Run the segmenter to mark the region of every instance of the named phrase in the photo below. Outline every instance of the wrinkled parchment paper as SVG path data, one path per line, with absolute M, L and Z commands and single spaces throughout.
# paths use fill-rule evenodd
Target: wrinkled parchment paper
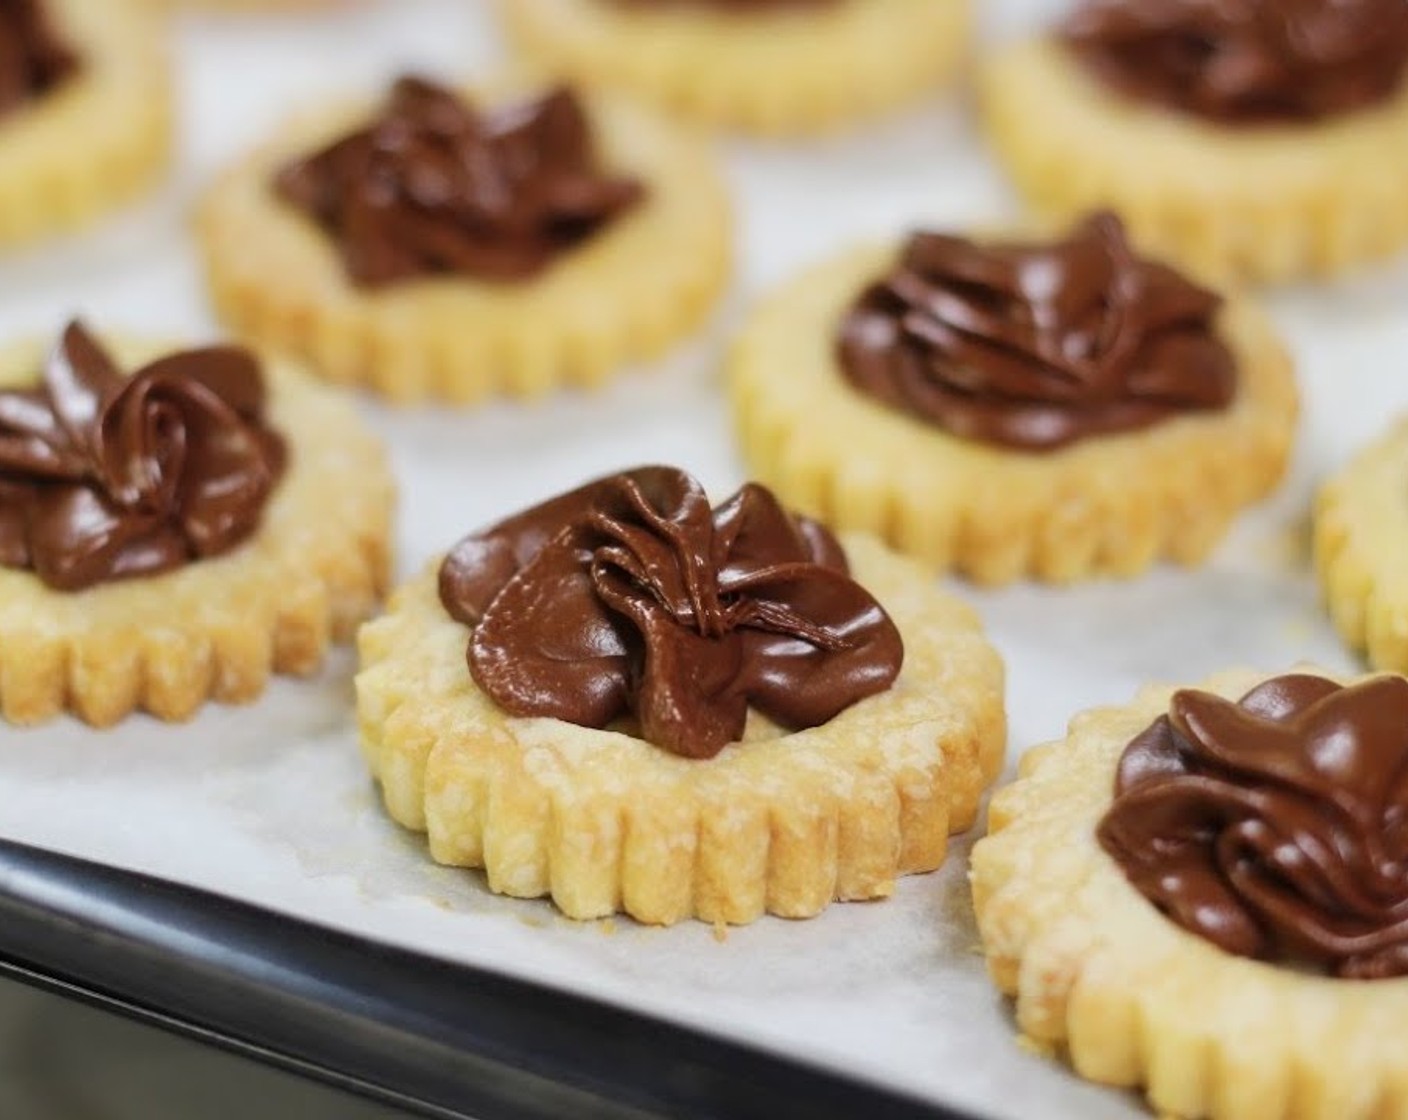
M 174 878 L 416 949 L 594 995 L 880 1081 L 984 1117 L 1101 1120 L 1145 1115 L 1134 1097 L 1094 1088 L 1017 1046 L 1011 1015 L 984 976 L 964 875 L 969 839 L 958 840 L 942 873 L 907 881 L 887 903 L 839 905 L 812 922 L 763 921 L 719 939 L 704 925 L 645 930 L 625 921 L 573 925 L 546 904 L 494 898 L 477 874 L 435 868 L 419 840 L 386 821 L 356 751 L 351 703 L 352 658 L 343 654 L 314 683 L 279 682 L 257 706 L 209 710 L 189 726 L 167 727 L 141 717 L 101 734 L 67 721 L 32 731 L 0 730 L 0 834 Z M 1003 221 L 1016 207 L 961 105 L 932 106 L 844 139 L 791 147 L 732 143 L 725 152 L 740 199 L 741 276 L 709 334 L 658 368 L 630 375 L 600 396 L 563 395 L 531 408 L 502 405 L 471 413 L 387 410 L 367 401 L 366 415 L 391 443 L 404 492 L 400 540 L 405 573 L 467 530 L 603 471 L 651 461 L 673 462 L 697 472 L 717 495 L 742 481 L 718 385 L 719 345 L 749 300 L 802 265 L 856 239 L 890 236 L 920 221 L 957 226 Z M 1146 679 L 1191 681 L 1235 663 L 1276 670 L 1303 658 L 1346 666 L 1306 570 L 1305 519 L 1314 483 L 1408 404 L 1408 263 L 1324 289 L 1281 291 L 1270 301 L 1302 364 L 1307 401 L 1303 440 L 1290 481 L 1272 503 L 1244 519 L 1211 564 L 1195 574 L 1163 569 L 1138 582 L 1053 591 L 1028 586 L 984 595 L 953 584 L 978 603 L 1009 665 L 1012 753 L 1061 733 L 1069 715 L 1092 704 L 1122 702 Z M 205 337 L 214 333 L 184 222 L 201 183 L 293 105 L 332 91 L 372 87 L 408 66 L 448 75 L 491 66 L 500 53 L 486 10 L 471 0 L 386 0 L 319 15 L 189 19 L 178 38 L 185 102 L 185 144 L 178 176 L 162 194 L 87 238 L 0 263 L 0 334 L 53 331 L 74 310 L 103 326 Z M 1060 3 L 983 0 L 989 38 L 1034 24 Z

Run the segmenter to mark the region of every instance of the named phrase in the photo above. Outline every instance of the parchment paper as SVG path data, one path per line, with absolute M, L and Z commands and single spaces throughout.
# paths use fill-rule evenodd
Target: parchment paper
M 35 731 L 0 730 L 0 834 L 204 886 L 387 941 L 601 997 L 789 1053 L 998 1119 L 1144 1116 L 1136 1098 L 1091 1087 L 1017 1046 L 1010 1014 L 983 974 L 965 879 L 968 839 L 957 842 L 942 873 L 905 882 L 890 902 L 834 906 L 812 922 L 762 921 L 719 940 L 702 924 L 652 931 L 623 920 L 580 925 L 559 918 L 549 904 L 496 899 L 477 874 L 433 867 L 418 840 L 385 820 L 354 746 L 350 655 L 341 655 L 315 683 L 280 682 L 253 708 L 209 710 L 189 726 L 167 727 L 142 717 L 103 733 L 65 721 Z M 960 228 L 1014 214 L 1016 205 L 980 145 L 963 104 L 928 107 L 842 140 L 786 147 L 733 143 L 725 151 L 740 199 L 741 276 L 708 336 L 657 368 L 629 376 L 599 396 L 564 395 L 531 407 L 501 405 L 477 412 L 389 411 L 367 401 L 366 414 L 391 443 L 403 487 L 402 568 L 407 573 L 466 530 L 611 468 L 664 460 L 695 470 L 716 494 L 743 481 L 718 387 L 719 345 L 749 300 L 805 263 L 859 238 L 890 237 L 920 221 Z M 1010 668 L 1011 754 L 1061 733 L 1069 715 L 1092 704 L 1125 701 L 1145 679 L 1191 681 L 1235 663 L 1277 670 L 1303 658 L 1346 666 L 1306 570 L 1305 520 L 1314 483 L 1408 403 L 1408 264 L 1358 277 L 1332 288 L 1280 291 L 1270 304 L 1301 359 L 1307 406 L 1294 474 L 1274 501 L 1243 520 L 1214 561 L 1196 574 L 1164 569 L 1136 582 L 1057 591 L 1026 586 L 987 595 L 951 585 L 977 601 Z M 178 43 L 186 117 L 181 170 L 167 191 L 82 242 L 49 247 L 0 264 L 0 335 L 53 331 L 76 310 L 99 326 L 206 337 L 214 333 L 185 226 L 188 208 L 205 179 L 295 104 L 334 92 L 371 88 L 407 66 L 450 75 L 491 65 L 499 53 L 487 12 L 472 0 L 389 0 L 316 16 L 204 18 L 183 23 Z M 1061 4 L 983 0 L 989 37 L 1037 23 Z

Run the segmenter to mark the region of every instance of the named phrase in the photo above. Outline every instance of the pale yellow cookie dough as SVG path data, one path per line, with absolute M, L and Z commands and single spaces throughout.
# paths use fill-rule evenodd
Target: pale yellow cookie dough
M 632 5 L 603 0 L 497 0 L 510 39 L 537 62 L 579 80 L 640 96 L 702 123 L 773 135 L 815 132 L 855 122 L 917 99 L 927 90 L 954 80 L 968 52 L 972 18 L 969 0 L 841 0 L 779 11 L 719 11 L 706 4 Z
M 272 673 L 307 674 L 319 669 L 331 641 L 347 641 L 382 599 L 389 577 L 394 492 L 385 453 L 348 402 L 287 361 L 263 358 L 270 425 L 285 437 L 290 460 L 254 535 L 228 553 L 155 576 L 110 582 L 73 593 L 51 590 L 29 571 L 0 567 L 0 711 L 11 723 L 38 724 L 67 710 L 97 727 L 110 725 L 139 709 L 171 722 L 189 718 L 208 700 L 239 704 L 259 697 Z M 20 385 L 36 380 L 44 347 L 24 344 L 0 353 L 0 385 Z M 132 370 L 177 346 L 105 340 L 124 369 Z
M 231 327 L 249 338 L 303 356 L 330 380 L 369 386 L 397 403 L 439 397 L 458 403 L 479 402 L 497 393 L 530 398 L 564 386 L 598 386 L 629 363 L 657 356 L 699 326 L 727 283 L 732 255 L 731 207 L 716 161 L 707 147 L 646 113 L 611 100 L 594 98 L 587 101 L 604 164 L 645 182 L 648 198 L 586 242 L 558 258 L 540 277 L 521 283 L 493 283 L 462 277 L 435 277 L 372 290 L 357 287 L 346 275 L 337 247 L 316 224 L 276 197 L 271 186 L 276 170 L 291 159 L 315 150 L 366 122 L 366 106 L 305 117 L 225 175 L 211 190 L 199 212 L 198 233 L 216 306 Z M 527 96 L 532 88 L 508 82 L 487 95 L 466 91 L 471 99 Z
M 1041 1047 L 1061 1046 L 1081 1076 L 1111 1086 L 1144 1086 L 1159 1115 L 1197 1120 L 1399 1120 L 1408 1119 L 1408 1065 L 1403 1060 L 1403 1039 L 1408 1032 L 1408 979 L 1359 982 L 1322 977 L 1229 954 L 1165 918 L 1133 888 L 1096 841 L 1095 828 L 1111 802 L 1116 767 L 1128 742 L 1167 710 L 1173 688 L 1150 686 L 1128 707 L 1091 710 L 1073 719 L 1066 740 L 1032 749 L 1022 758 L 1019 781 L 995 794 L 989 810 L 990 834 L 974 847 L 971 873 L 975 908 L 992 978 L 1002 991 L 1015 996 L 1018 1026 Z M 1245 672 L 1222 675 L 1199 687 L 1235 700 L 1268 677 Z
M 622 911 L 645 923 L 670 924 L 692 916 L 707 922 L 746 923 L 766 914 L 812 917 L 834 900 L 883 898 L 892 893 L 897 875 L 935 870 L 944 860 L 948 835 L 972 826 L 982 791 L 1001 769 L 1005 740 L 1002 664 L 970 608 L 935 589 L 923 571 L 866 536 L 844 539 L 854 575 L 889 611 L 905 640 L 905 665 L 893 689 L 855 704 L 822 726 L 788 734 L 753 714 L 745 740 L 704 761 L 680 758 L 629 734 L 583 728 L 557 720 L 508 717 L 475 687 L 465 662 L 469 630 L 448 616 L 438 598 L 436 565 L 395 593 L 387 615 L 361 628 L 357 700 L 363 747 L 391 816 L 409 829 L 428 832 L 431 856 L 442 864 L 485 868 L 493 891 L 524 898 L 549 895 L 567 916 L 584 920 Z
M 983 584 L 1000 584 L 1026 576 L 1062 584 L 1099 575 L 1133 576 L 1164 557 L 1191 566 L 1204 560 L 1240 509 L 1264 496 L 1281 478 L 1295 430 L 1299 402 L 1289 358 L 1265 318 L 1248 303 L 1233 299 L 1221 315 L 1218 327 L 1239 362 L 1239 391 L 1228 410 L 1175 417 L 1143 431 L 1088 439 L 1056 452 L 1026 453 L 961 438 L 861 394 L 846 381 L 834 350 L 838 324 L 863 287 L 891 267 L 894 248 L 853 251 L 807 272 L 764 302 L 737 338 L 727 366 L 737 436 L 752 473 L 792 507 L 842 529 L 870 531 L 941 569 L 954 569 Z
M 143 0 L 43 0 L 45 8 L 63 42 L 79 56 L 79 67 L 69 78 L 49 92 L 0 117 L 0 249 L 80 228 L 148 188 L 168 163 L 173 130 L 169 67 L 163 31 Z
M 1364 450 L 1323 487 L 1318 497 L 1314 526 L 1315 563 L 1327 606 L 1344 640 L 1356 651 L 1366 653 L 1373 667 L 1408 674 L 1408 422 L 1405 418 L 1383 438 Z
M 1320 122 L 1274 126 L 1225 125 L 1133 100 L 1103 85 L 1054 41 L 1038 38 L 1001 49 L 983 66 L 980 95 L 987 134 L 1003 163 L 1034 209 L 1062 219 L 1102 207 L 1114 208 L 1128 225 L 1133 241 L 1211 278 L 1277 281 L 1336 273 L 1408 246 L 1408 143 L 1408 86 L 1386 104 Z

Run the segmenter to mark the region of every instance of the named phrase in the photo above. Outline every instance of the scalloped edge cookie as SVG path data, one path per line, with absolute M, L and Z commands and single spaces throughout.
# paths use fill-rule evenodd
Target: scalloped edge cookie
M 1241 382 L 1235 403 L 1222 413 L 1180 416 L 1139 432 L 1092 438 L 1053 453 L 1023 453 L 966 440 L 872 400 L 848 385 L 834 352 L 834 336 L 845 307 L 893 260 L 894 248 L 856 250 L 809 270 L 764 301 L 738 336 L 728 360 L 728 380 L 738 440 L 753 475 L 798 510 L 838 528 L 871 532 L 940 569 L 954 569 L 981 584 L 998 585 L 1026 576 L 1059 584 L 1105 575 L 1133 577 L 1164 557 L 1189 566 L 1203 562 L 1240 509 L 1269 493 L 1282 477 L 1296 426 L 1299 400 L 1289 358 L 1265 317 L 1243 300 L 1230 300 L 1220 319 L 1221 330 L 1238 359 Z
M 163 30 L 142 0 L 44 0 L 62 38 L 80 55 L 80 67 L 72 78 L 48 94 L 0 118 L 0 247 L 8 248 L 81 228 L 147 189 L 169 162 L 174 129 L 170 71 Z
M 972 33 L 970 0 L 841 0 L 812 9 L 758 13 L 719 12 L 703 8 L 654 11 L 587 0 L 499 0 L 498 9 L 511 41 L 536 62 L 582 81 L 636 95 L 698 122 L 776 136 L 820 132 L 875 115 L 921 97 L 926 90 L 952 82 L 966 58 Z
M 155 576 L 106 583 L 74 594 L 50 590 L 31 572 L 0 567 L 0 713 L 13 724 L 38 724 L 68 711 L 94 726 L 107 727 L 140 709 L 166 721 L 186 721 L 208 700 L 241 704 L 259 697 L 272 673 L 308 675 L 320 668 L 331 641 L 348 642 L 383 597 L 389 580 L 394 488 L 383 448 L 347 401 L 285 362 L 260 356 L 269 393 L 269 420 L 287 439 L 291 459 L 254 535 L 228 553 Z M 0 353 L 0 384 L 21 385 L 37 376 L 43 347 L 26 343 Z M 167 345 L 104 338 L 128 370 L 170 349 Z
M 1357 652 L 1366 654 L 1371 665 L 1379 669 L 1408 673 L 1408 418 L 1403 418 L 1386 435 L 1356 455 L 1352 461 L 1322 487 L 1317 497 L 1313 533 L 1315 564 L 1326 605 L 1343 640 Z
M 650 194 L 641 205 L 525 283 L 496 284 L 459 277 L 430 278 L 367 292 L 349 282 L 334 244 L 314 223 L 276 198 L 270 185 L 276 168 L 293 156 L 317 148 L 366 119 L 366 106 L 306 116 L 229 172 L 213 187 L 200 208 L 197 231 L 215 304 L 227 323 L 245 337 L 301 356 L 332 381 L 369 386 L 397 404 L 438 396 L 458 404 L 477 403 L 496 394 L 532 398 L 564 386 L 597 387 L 627 364 L 654 358 L 702 324 L 728 282 L 732 256 L 731 208 L 720 170 L 708 147 L 651 116 L 614 101 L 590 98 L 590 110 L 604 164 L 643 179 Z M 493 99 L 525 92 L 526 79 L 493 86 Z
M 1209 278 L 1278 281 L 1334 274 L 1408 246 L 1408 196 L 1400 187 L 1408 175 L 1408 149 L 1401 140 L 1408 127 L 1408 85 L 1389 103 L 1329 121 L 1297 126 L 1225 126 L 1129 99 L 1101 84 L 1049 38 L 1011 44 L 993 54 L 980 71 L 980 97 L 986 132 L 1001 161 L 1031 205 L 1041 213 L 1062 219 L 1103 207 L 1114 208 L 1127 223 L 1134 241 Z
M 1166 1116 L 1220 1120 L 1402 1120 L 1408 1116 L 1408 1066 L 1402 1060 L 1402 1039 L 1408 1030 L 1408 979 L 1361 982 L 1330 979 L 1228 954 L 1165 918 L 1135 890 L 1095 838 L 1095 827 L 1111 802 L 1116 766 L 1128 742 L 1167 710 L 1174 687 L 1150 685 L 1129 706 L 1094 709 L 1072 719 L 1067 739 L 1034 748 L 1021 758 L 1018 781 L 995 794 L 989 806 L 989 833 L 973 849 L 971 871 L 975 910 L 991 977 L 1004 994 L 1015 995 L 1018 1027 L 1037 1044 L 1062 1049 L 1082 1077 L 1110 1086 L 1145 1086 L 1153 1106 Z M 1223 673 L 1198 687 L 1235 699 L 1276 674 Z M 1340 682 L 1343 675 L 1303 668 Z
M 753 714 L 745 740 L 708 761 L 682 759 L 629 735 L 504 714 L 474 685 L 465 662 L 469 630 L 446 614 L 437 595 L 437 563 L 393 595 L 387 615 L 361 628 L 357 700 L 362 746 L 391 816 L 409 829 L 428 832 L 431 857 L 441 864 L 486 869 L 492 891 L 527 899 L 548 895 L 569 918 L 591 919 L 622 911 L 644 923 L 668 925 L 690 917 L 742 925 L 768 913 L 797 918 L 812 916 L 837 900 L 886 898 L 899 875 L 931 871 L 943 864 L 948 836 L 973 825 L 981 793 L 1001 769 L 1006 738 L 1002 664 L 971 608 L 933 588 L 925 572 L 868 537 L 844 539 L 855 577 L 881 601 L 903 633 L 906 663 L 893 689 L 855 704 L 823 726 L 787 734 Z

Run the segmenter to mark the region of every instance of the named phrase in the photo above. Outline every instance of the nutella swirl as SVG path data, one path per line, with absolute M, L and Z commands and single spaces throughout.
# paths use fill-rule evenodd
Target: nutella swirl
M 279 196 L 308 215 L 336 241 L 349 276 L 358 284 L 373 287 L 426 276 L 453 274 L 494 281 L 519 281 L 538 275 L 560 255 L 585 242 L 644 198 L 639 181 L 606 173 L 597 165 L 588 118 L 576 95 L 562 87 L 533 100 L 476 111 L 450 90 L 419 78 L 403 78 L 395 84 L 385 109 L 371 124 L 281 169 L 274 183 Z
M 1060 38 L 1081 62 L 1105 82 L 1126 95 L 1222 122 L 1247 123 L 1317 120 L 1382 103 L 1401 90 L 1408 61 L 1408 5 L 1402 0 L 1090 0 L 1061 26 Z
M 0 114 L 8 113 L 29 101 L 44 95 L 67 79 L 78 67 L 77 57 L 62 40 L 45 11 L 41 0 L 0 0 Z
M 1236 955 L 1305 964 L 1342 978 L 1375 979 L 1408 975 L 1408 679 L 1386 676 L 1348 687 L 1310 675 L 1290 675 L 1263 684 L 1235 703 L 1202 691 L 1178 691 L 1168 713 L 1128 745 L 1119 767 L 1114 801 L 1098 828 L 1098 839 L 1139 891 L 1178 924 Z
M 845 555 L 837 541 L 818 523 L 786 513 L 767 489 L 752 483 L 714 510 L 696 479 L 674 468 L 646 467 L 591 482 L 460 541 L 440 569 L 440 599 L 451 617 L 474 628 L 467 657 L 473 679 L 501 708 L 515 716 L 550 717 L 597 729 L 632 714 L 645 740 L 687 758 L 710 758 L 742 736 L 750 706 L 792 730 L 820 725 L 859 700 L 887 689 L 897 677 L 904 656 L 900 633 L 878 602 L 848 575 Z
M 107 581 L 157 574 L 230 550 L 254 532 L 287 458 L 283 438 L 266 426 L 263 382 L 257 360 L 243 348 L 219 347 L 175 353 L 156 360 L 126 377 L 80 324 L 70 324 L 45 364 L 39 389 L 0 391 L 0 566 L 33 570 L 45 584 L 60 591 L 76 591 Z
M 1235 359 L 1215 330 L 1221 299 L 1164 265 L 1136 257 L 1116 217 L 1099 213 L 1061 242 L 1038 244 L 984 244 L 933 232 L 913 235 L 893 271 L 866 289 L 843 318 L 837 348 L 844 374 L 854 387 L 889 406 L 962 437 L 1031 452 L 1052 451 L 1092 436 L 1138 430 L 1183 413 L 1226 408 L 1236 395 Z

